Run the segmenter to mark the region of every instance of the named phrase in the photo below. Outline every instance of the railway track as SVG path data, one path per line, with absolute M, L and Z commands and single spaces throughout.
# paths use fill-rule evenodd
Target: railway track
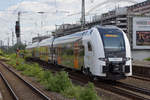
M 107 84 L 107 85 L 103 83 L 95 83 L 95 86 L 101 88 L 106 89 L 104 90 L 110 91 L 114 93 L 118 94 L 127 98 L 135 100 L 150 100 L 150 99 L 149 95 L 141 94 L 138 92 L 133 91 L 127 88 L 122 87 L 118 86 L 114 86 L 110 85 Z
M 19 100 L 15 93 L 11 87 L 7 80 L 0 71 L 0 80 L 1 86 L 0 86 L 2 93 L 2 97 L 1 95 L 2 100 Z M 5 91 L 5 92 L 4 93 L 4 91 Z
M 96 87 L 104 89 L 108 91 L 111 91 L 112 92 L 128 98 L 135 100 L 150 100 L 150 90 L 149 90 L 142 88 L 141 88 L 131 85 L 120 82 L 116 82 L 112 81 L 100 80 L 102 81 L 95 81 L 93 82 Z M 76 74 L 69 74 L 70 78 L 73 79 L 77 80 L 84 83 L 84 84 L 89 83 L 87 82 L 91 80 L 86 77 L 82 76 L 82 77 Z
M 141 88 L 131 85 L 120 82 L 116 82 L 116 86 L 117 86 L 127 89 L 131 90 L 135 92 L 141 93 L 142 94 L 149 95 L 150 97 L 150 90 L 149 90 L 142 88 Z
M 102 80 L 100 81 L 95 81 L 93 82 L 96 87 L 104 89 L 120 95 L 126 97 L 130 99 L 137 100 L 150 100 L 150 90 L 148 90 L 141 88 L 137 87 L 127 84 L 119 82 L 108 81 Z M 77 72 L 73 70 L 67 68 L 61 67 L 63 68 L 58 68 L 58 67 L 53 65 L 49 65 L 46 63 L 39 61 L 38 61 L 40 65 L 41 65 L 45 68 L 43 69 L 49 69 L 55 72 L 56 71 L 61 71 L 62 69 L 68 72 L 69 73 L 69 77 L 74 80 L 76 80 L 83 83 L 83 84 L 87 84 L 90 80 L 87 76 L 83 75 L 82 73 L 77 71 Z
M 145 77 L 141 76 L 134 75 L 130 78 L 132 78 L 140 80 L 146 81 L 150 82 L 150 78 Z
M 134 100 L 150 100 L 150 90 L 149 90 L 142 88 L 141 88 L 131 85 L 120 82 L 116 82 L 110 81 L 102 80 L 100 81 L 95 81 L 93 82 L 96 87 L 101 88 L 106 90 L 120 95 Z M 69 74 L 69 77 L 72 79 L 74 79 L 84 83 L 85 84 L 86 84 L 91 80 L 85 77 L 81 77 L 81 75 L 79 78 L 78 74 L 77 76 L 73 76 L 77 74 L 75 74 Z
M 133 70 L 133 75 L 135 75 L 140 77 L 149 78 L 150 77 L 149 68 L 147 65 L 146 66 L 142 66 L 142 65 L 134 65 L 132 66 L 133 69 L 132 69 Z M 147 67 L 146 66 L 147 66 Z
M 11 88 L 18 99 L 14 98 L 14 100 L 52 100 L 44 94 L 38 89 L 28 82 L 21 77 L 15 72 L 7 66 L 1 62 L 0 63 L 0 70 L 2 74 L 0 75 L 4 74 L 2 75 L 5 76 L 5 80 L 7 79 L 8 82 L 6 82 L 10 84 L 9 87 L 11 86 Z

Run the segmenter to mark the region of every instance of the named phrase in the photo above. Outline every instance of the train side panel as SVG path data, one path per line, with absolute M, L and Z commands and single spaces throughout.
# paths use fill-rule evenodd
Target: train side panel
M 43 47 L 39 47 L 40 56 L 40 60 L 42 60 L 48 62 L 49 60 L 49 53 L 50 55 L 49 47 L 47 46 L 41 46 Z
M 69 67 L 71 68 L 80 70 L 81 68 L 84 64 L 84 48 L 82 44 L 82 41 L 80 40 L 76 41 L 70 42 L 63 44 L 58 44 L 54 46 L 55 53 L 54 56 L 55 56 L 54 59 L 57 63 L 59 65 L 66 66 L 64 67 Z
M 27 50 L 26 48 L 26 55 L 24 56 L 28 57 L 32 57 L 32 48 L 28 48 Z

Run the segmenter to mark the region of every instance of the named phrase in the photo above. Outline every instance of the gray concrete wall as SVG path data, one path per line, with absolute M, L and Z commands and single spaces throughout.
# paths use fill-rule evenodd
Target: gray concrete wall
M 136 50 L 132 51 L 132 56 L 133 60 L 144 60 L 146 58 L 150 57 L 150 50 Z

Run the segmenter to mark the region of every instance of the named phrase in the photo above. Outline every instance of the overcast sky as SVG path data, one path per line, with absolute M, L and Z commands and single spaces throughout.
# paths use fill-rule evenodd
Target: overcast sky
M 12 35 L 12 31 L 14 31 L 15 27 L 15 22 L 17 19 L 17 14 L 20 10 L 21 14 L 21 38 L 24 43 L 25 41 L 30 42 L 32 38 L 33 37 L 37 36 L 38 32 L 41 35 L 48 34 L 53 30 L 55 29 L 55 25 L 60 25 L 64 23 L 75 23 L 80 20 L 80 14 L 76 14 L 77 13 L 79 13 L 81 8 L 81 0 L 1 0 L 0 3 L 0 28 L 1 26 L 0 33 L 0 40 L 3 40 L 5 43 L 6 44 L 9 36 L 10 40 L 10 44 L 12 43 L 11 41 Z M 90 13 L 86 18 L 87 20 L 91 19 L 93 15 L 97 14 L 97 15 L 115 8 L 115 6 L 117 6 L 119 5 L 120 7 L 125 6 L 132 5 L 133 3 L 122 2 L 118 4 L 118 2 L 115 2 L 111 3 L 107 3 L 98 7 L 92 11 Z M 106 1 L 107 0 L 85 0 L 86 2 L 86 12 L 95 7 L 96 5 Z M 135 0 L 133 1 L 139 2 L 146 1 L 144 0 Z M 46 12 L 42 14 L 41 14 L 37 12 Z M 16 38 L 14 38 L 14 41 L 16 41 Z M 122 1 L 127 1 L 125 0 L 119 0 Z M 72 15 L 72 16 L 68 16 L 70 15 Z M 109 0 L 112 1 L 114 0 Z M 75 14 L 75 15 L 74 15 L 71 14 Z M 133 0 L 129 0 L 131 1 Z

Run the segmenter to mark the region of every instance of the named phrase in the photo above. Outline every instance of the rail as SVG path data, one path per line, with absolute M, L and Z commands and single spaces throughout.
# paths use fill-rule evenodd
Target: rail
M 19 100 L 19 99 L 15 93 L 6 79 L 0 71 L 0 75 L 4 82 L 6 87 L 7 87 L 10 92 L 10 93 L 14 100 Z
M 6 68 L 16 76 L 21 80 L 29 87 L 41 97 L 44 99 L 42 100 L 52 100 L 50 98 L 43 93 L 38 89 L 28 82 L 22 78 L 15 72 L 6 65 L 4 64 L 0 61 L 0 64 L 4 66 Z

